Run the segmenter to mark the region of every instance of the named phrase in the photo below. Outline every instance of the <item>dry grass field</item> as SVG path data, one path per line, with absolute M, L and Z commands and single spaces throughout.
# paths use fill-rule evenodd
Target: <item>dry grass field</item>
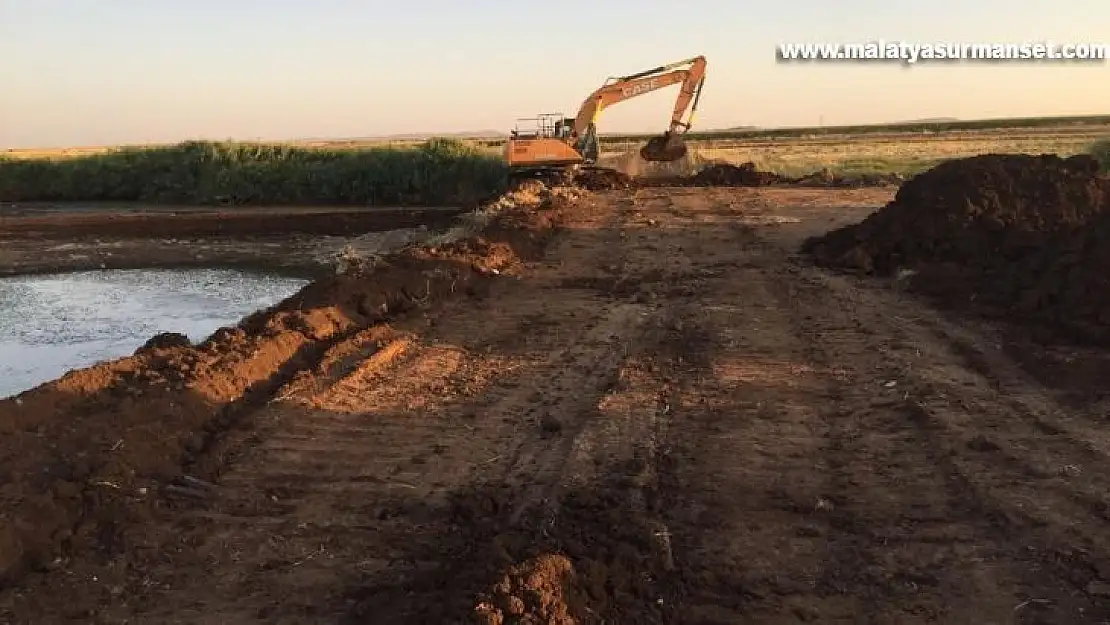
M 703 160 L 722 161 L 737 164 L 751 160 L 761 169 L 787 175 L 800 175 L 824 168 L 843 174 L 874 173 L 917 173 L 946 160 L 988 153 L 1056 154 L 1067 156 L 1087 151 L 1093 143 L 1110 136 L 1110 125 L 1075 129 L 1061 128 L 1011 130 L 984 130 L 937 133 L 890 133 L 867 135 L 842 135 L 772 139 L 745 139 L 698 140 L 692 143 L 694 150 Z M 616 156 L 634 149 L 634 143 L 607 145 L 603 158 Z

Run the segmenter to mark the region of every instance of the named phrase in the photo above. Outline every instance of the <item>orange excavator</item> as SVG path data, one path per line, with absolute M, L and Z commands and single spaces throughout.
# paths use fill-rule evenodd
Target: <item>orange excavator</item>
M 520 119 L 505 146 L 505 157 L 511 170 L 517 173 L 549 171 L 581 166 L 595 167 L 600 154 L 596 123 L 603 109 L 623 101 L 672 85 L 682 83 L 675 103 L 669 128 L 660 136 L 653 137 L 640 149 L 640 157 L 649 162 L 666 162 L 679 160 L 688 153 L 683 136 L 691 127 L 704 82 L 706 63 L 705 56 L 698 56 L 626 76 L 609 78 L 603 85 L 587 97 L 574 118 L 566 118 L 560 113 L 541 114 L 535 118 Z M 531 123 L 530 129 L 521 129 L 521 122 Z M 690 111 L 686 122 L 682 121 L 688 107 Z

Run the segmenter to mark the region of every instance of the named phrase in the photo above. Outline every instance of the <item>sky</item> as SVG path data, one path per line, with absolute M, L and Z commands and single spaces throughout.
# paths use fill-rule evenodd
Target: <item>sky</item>
M 882 40 L 1012 43 L 1031 41 L 1110 43 L 1110 2 L 1104 0 L 791 0 L 787 2 L 736 0 L 561 0 L 557 2 L 453 0 L 0 0 L 0 148 L 55 147 L 209 139 L 265 140 L 360 137 L 390 134 L 512 129 L 517 118 L 553 111 L 573 116 L 584 97 L 608 78 L 701 54 L 708 58 L 708 72 L 696 123 L 702 129 L 747 126 L 771 127 L 873 123 L 940 117 L 975 118 L 1110 113 L 1110 61 L 1101 64 L 999 63 L 919 64 L 909 67 L 896 63 L 780 63 L 775 56 L 779 43 L 853 43 Z M 671 87 L 607 108 L 599 121 L 600 132 L 657 132 L 666 128 L 678 87 Z

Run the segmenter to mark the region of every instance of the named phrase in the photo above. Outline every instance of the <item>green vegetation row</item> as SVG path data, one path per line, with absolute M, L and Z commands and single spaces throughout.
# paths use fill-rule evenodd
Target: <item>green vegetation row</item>
M 929 121 L 883 124 L 762 129 L 713 130 L 703 132 L 691 131 L 685 136 L 689 140 L 790 139 L 788 138 L 896 133 L 912 133 L 1034 129 L 1071 126 L 1076 127 L 1110 125 L 1110 115 L 1087 116 L 1014 118 L 957 121 Z M 602 134 L 599 138 L 602 145 L 643 141 L 651 134 Z M 475 141 L 487 147 L 497 147 L 505 143 L 506 139 L 485 139 Z
M 206 204 L 388 205 L 399 206 L 466 205 L 484 200 L 501 192 L 507 185 L 507 169 L 502 160 L 460 140 L 434 139 L 414 147 L 372 147 L 359 150 L 325 149 L 247 143 L 187 142 L 167 147 L 127 148 L 99 154 L 63 159 L 0 159 L 0 201 L 15 202 L 44 201 L 135 201 L 172 204 Z

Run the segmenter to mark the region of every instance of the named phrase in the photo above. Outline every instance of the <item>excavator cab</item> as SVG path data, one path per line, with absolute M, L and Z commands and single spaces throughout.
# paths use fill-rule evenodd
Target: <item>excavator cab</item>
M 530 118 L 517 119 L 516 128 L 511 131 L 510 139 L 505 145 L 505 158 L 511 168 L 526 171 L 556 167 L 562 167 L 581 164 L 584 160 L 582 154 L 575 150 L 572 144 L 573 126 L 567 124 L 567 118 L 560 113 L 549 113 Z

